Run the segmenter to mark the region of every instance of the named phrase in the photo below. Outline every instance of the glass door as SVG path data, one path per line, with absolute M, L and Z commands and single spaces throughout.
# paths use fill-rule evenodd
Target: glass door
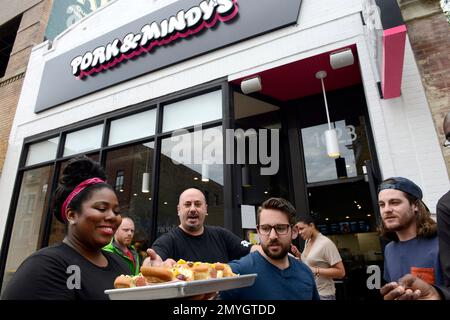
M 365 99 L 362 87 L 357 86 L 327 93 L 330 109 L 331 124 L 337 131 L 340 156 L 334 159 L 327 155 L 324 133 L 328 126 L 322 95 L 314 96 L 298 101 L 295 111 L 298 122 L 298 133 L 304 164 L 304 184 L 308 213 L 314 217 L 319 231 L 335 243 L 343 260 L 347 276 L 343 281 L 336 281 L 337 296 L 343 299 L 373 299 L 377 295 L 366 288 L 366 269 L 368 265 L 383 265 L 383 259 L 379 237 L 377 231 L 377 219 L 378 211 L 373 200 L 374 187 L 369 184 L 367 165 L 373 160 L 370 145 L 370 126 L 367 120 Z M 302 182 L 294 182 L 294 188 L 298 188 Z

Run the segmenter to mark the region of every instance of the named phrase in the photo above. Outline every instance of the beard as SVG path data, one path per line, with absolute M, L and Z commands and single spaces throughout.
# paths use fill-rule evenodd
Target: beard
M 277 239 L 276 239 L 272 241 L 268 241 L 267 243 L 263 244 L 261 242 L 261 246 L 265 254 L 270 258 L 276 260 L 280 260 L 284 258 L 288 254 L 290 247 L 291 244 L 284 244 Z M 272 252 L 269 247 L 272 245 L 277 245 L 281 246 L 281 250 L 278 252 Z

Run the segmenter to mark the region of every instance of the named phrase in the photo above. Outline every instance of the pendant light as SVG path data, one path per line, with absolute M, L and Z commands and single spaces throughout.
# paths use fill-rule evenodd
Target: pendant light
M 328 107 L 325 89 L 324 82 L 323 80 L 327 75 L 326 71 L 320 71 L 316 73 L 316 78 L 321 80 L 322 90 L 325 104 L 328 126 L 328 130 L 325 131 L 325 139 L 326 143 L 327 153 L 330 158 L 338 158 L 340 155 L 338 142 L 336 129 L 332 128 L 331 125 Z
M 142 193 L 149 193 L 150 191 L 150 174 L 148 171 L 149 160 L 150 154 L 150 149 L 146 152 L 148 152 L 147 156 L 146 163 L 145 171 L 142 176 Z

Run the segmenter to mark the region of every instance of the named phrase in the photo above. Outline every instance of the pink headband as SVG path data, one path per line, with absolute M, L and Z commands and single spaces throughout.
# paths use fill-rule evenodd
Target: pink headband
M 89 186 L 100 183 L 105 183 L 105 181 L 99 178 L 95 177 L 86 180 L 77 185 L 74 189 L 69 195 L 64 202 L 61 208 L 61 216 L 64 221 L 67 221 L 66 210 L 70 203 L 73 199 L 76 196 L 86 188 Z

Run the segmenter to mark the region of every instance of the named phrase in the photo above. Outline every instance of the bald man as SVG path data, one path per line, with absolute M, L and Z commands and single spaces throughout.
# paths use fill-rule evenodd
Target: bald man
M 123 217 L 121 224 L 116 231 L 113 238 L 110 243 L 102 249 L 116 254 L 120 256 L 128 265 L 130 269 L 130 274 L 135 275 L 139 274 L 140 270 L 140 261 L 138 252 L 132 244 L 133 239 L 135 230 L 135 225 L 132 219 L 128 217 Z
M 227 262 L 241 257 L 249 253 L 251 244 L 247 241 L 243 241 L 227 229 L 216 226 L 208 226 L 204 225 L 205 219 L 207 215 L 207 206 L 204 194 L 199 190 L 194 188 L 190 188 L 181 193 L 177 207 L 180 223 L 178 227 L 168 233 L 164 234 L 155 241 L 152 247 L 160 257 L 164 260 L 171 258 L 175 260 L 182 259 L 187 261 L 218 262 Z

